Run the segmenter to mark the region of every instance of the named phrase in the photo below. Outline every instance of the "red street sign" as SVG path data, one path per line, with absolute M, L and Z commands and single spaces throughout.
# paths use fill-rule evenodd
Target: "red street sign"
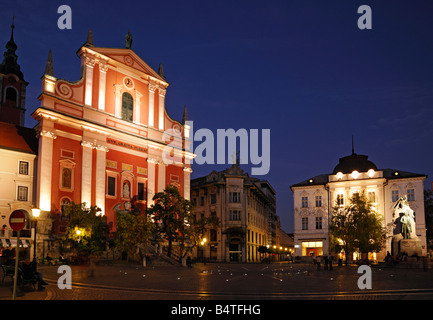
M 26 217 L 23 211 L 21 210 L 15 210 L 10 216 L 9 220 L 9 224 L 11 228 L 15 231 L 20 231 L 24 226 L 26 221 Z

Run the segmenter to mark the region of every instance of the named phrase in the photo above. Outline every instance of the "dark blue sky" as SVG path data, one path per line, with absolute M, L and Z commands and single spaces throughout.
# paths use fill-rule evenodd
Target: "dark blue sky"
M 350 154 L 352 134 L 355 138 L 355 153 L 367 155 L 380 168 L 390 168 L 427 174 L 426 188 L 431 188 L 433 171 L 433 2 L 428 0 L 384 1 L 314 0 L 308 1 L 249 1 L 245 0 L 191 1 L 11 1 L 1 1 L 0 20 L 0 45 L 4 47 L 10 36 L 11 16 L 15 14 L 15 41 L 18 46 L 18 61 L 28 83 L 26 127 L 36 125 L 30 115 L 39 105 L 38 98 L 48 50 L 52 48 L 55 76 L 72 81 L 79 80 L 80 64 L 75 52 L 85 42 L 88 29 L 92 28 L 96 47 L 123 47 L 126 32 L 130 30 L 133 36 L 132 49 L 155 70 L 162 61 L 169 86 L 165 106 L 172 117 L 180 121 L 185 103 L 195 128 L 224 129 L 271 129 L 271 170 L 266 177 L 277 192 L 277 208 L 284 230 L 293 232 L 292 195 L 289 186 L 319 174 L 332 172 L 339 158 Z M 57 7 L 67 3 L 72 9 L 72 30 L 59 30 Z M 373 30 L 358 30 L 358 6 L 371 5 Z M 193 178 L 227 166 L 194 166 Z

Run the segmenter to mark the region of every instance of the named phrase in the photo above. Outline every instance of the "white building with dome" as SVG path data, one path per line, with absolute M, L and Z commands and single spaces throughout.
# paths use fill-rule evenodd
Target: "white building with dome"
M 414 173 L 393 169 L 378 169 L 374 163 L 368 160 L 368 156 L 353 153 L 348 156 L 340 158 L 332 173 L 318 175 L 291 186 L 294 202 L 294 236 L 295 256 L 306 257 L 313 255 L 327 255 L 329 251 L 329 232 L 328 225 L 332 213 L 332 209 L 337 203 L 343 206 L 349 203 L 349 199 L 356 193 L 364 191 L 375 206 L 377 213 L 384 218 L 383 225 L 387 226 L 393 223 L 393 206 L 400 197 L 406 195 L 410 206 L 415 213 L 416 233 L 422 244 L 422 254 L 426 255 L 426 233 L 424 203 L 424 181 L 427 175 Z M 386 241 L 386 246 L 381 252 L 369 254 L 369 259 L 383 261 L 388 251 L 392 253 L 392 237 L 394 232 L 391 228 Z M 359 258 L 358 253 L 353 253 L 353 259 Z

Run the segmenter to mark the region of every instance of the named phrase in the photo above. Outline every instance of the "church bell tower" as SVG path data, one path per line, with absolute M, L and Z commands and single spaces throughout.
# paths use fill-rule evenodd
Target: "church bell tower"
M 11 36 L 5 47 L 4 58 L 0 66 L 0 121 L 15 124 L 20 126 L 24 126 L 25 114 L 25 106 L 26 88 L 28 84 L 24 79 L 23 74 L 17 61 L 18 56 L 16 54 L 17 46 L 14 41 L 14 21 L 11 26 Z

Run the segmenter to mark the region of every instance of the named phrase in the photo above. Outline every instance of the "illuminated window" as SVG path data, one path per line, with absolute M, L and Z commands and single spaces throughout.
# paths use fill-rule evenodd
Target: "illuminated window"
M 128 121 L 132 122 L 133 118 L 133 99 L 131 95 L 129 93 L 125 92 L 122 96 L 122 119 Z

